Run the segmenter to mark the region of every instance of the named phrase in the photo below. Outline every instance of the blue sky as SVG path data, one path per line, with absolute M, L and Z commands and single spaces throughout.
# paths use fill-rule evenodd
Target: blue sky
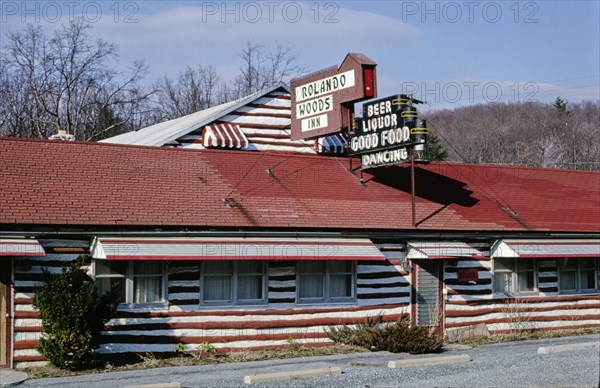
M 27 22 L 42 24 L 49 31 L 75 16 L 84 16 L 93 26 L 91 34 L 119 45 L 120 58 L 115 67 L 125 68 L 136 59 L 144 59 L 150 68 L 149 83 L 165 74 L 173 77 L 186 65 L 214 65 L 226 82 L 236 74 L 241 64 L 238 54 L 248 40 L 270 47 L 277 43 L 292 48 L 298 57 L 297 63 L 312 71 L 340 64 L 347 52 L 363 52 L 376 62 L 380 97 L 397 93 L 410 92 L 429 103 L 425 110 L 455 107 L 488 102 L 542 101 L 551 103 L 558 95 L 571 102 L 600 99 L 600 4 L 599 0 L 549 1 L 334 1 L 328 2 L 236 1 L 10 1 L 2 0 L 1 5 L 0 33 L 4 44 L 6 31 L 22 29 Z

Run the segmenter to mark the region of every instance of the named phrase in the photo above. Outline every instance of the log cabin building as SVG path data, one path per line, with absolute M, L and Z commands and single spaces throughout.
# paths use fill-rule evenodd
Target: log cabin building
M 0 138 L 0 367 L 23 367 L 45 361 L 35 349 L 42 327 L 31 301 L 41 283 L 43 271 L 55 272 L 84 252 L 92 257 L 88 270 L 101 291 L 117 285 L 123 302 L 105 329 L 100 352 L 109 354 L 168 353 L 180 342 L 190 350 L 206 341 L 221 350 L 285 346 L 289 338 L 307 347 L 330 344 L 324 330 L 327 326 L 363 322 L 366 317 L 381 315 L 387 323 L 408 315 L 414 324 L 435 326 L 444 335 L 457 337 L 478 328 L 490 333 L 600 326 L 600 173 L 527 167 L 446 163 L 421 163 L 416 166 L 416 226 L 411 223 L 411 192 L 408 165 L 398 164 L 360 172 L 343 155 L 344 135 L 332 135 L 312 141 L 292 140 L 289 135 L 289 91 L 283 84 L 250 97 L 97 143 Z

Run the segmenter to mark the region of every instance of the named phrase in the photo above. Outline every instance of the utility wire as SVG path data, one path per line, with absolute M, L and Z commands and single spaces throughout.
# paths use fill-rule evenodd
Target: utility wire
M 228 200 L 231 195 L 236 189 L 244 180 L 253 169 L 258 163 L 266 153 L 266 151 L 270 148 L 272 144 L 269 144 L 264 151 L 260 152 L 261 155 L 260 155 L 254 163 L 251 168 L 250 167 L 244 175 L 227 195 L 224 199 L 224 203 Z
M 351 176 L 360 183 L 360 179 L 357 177 L 343 165 L 338 156 L 324 147 L 325 152 L 334 158 L 334 160 L 342 166 L 343 170 L 347 172 Z M 317 162 L 313 163 L 310 163 L 287 174 L 280 177 L 282 180 L 288 178 L 286 177 L 292 176 L 301 171 L 311 167 L 317 164 Z M 256 192 L 261 189 L 265 188 L 273 184 L 272 182 L 268 184 L 262 184 L 241 193 L 242 194 L 250 194 Z M 290 159 L 299 156 L 296 154 L 292 154 L 272 167 L 271 168 L 272 170 L 286 162 Z M 303 143 L 303 147 L 312 150 L 314 149 L 309 145 Z M 284 132 L 290 131 L 284 129 Z M 245 175 L 246 177 L 249 172 Z

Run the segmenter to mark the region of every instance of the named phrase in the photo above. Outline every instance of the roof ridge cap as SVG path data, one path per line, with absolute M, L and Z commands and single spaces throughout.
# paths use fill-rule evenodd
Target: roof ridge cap
M 481 163 L 467 163 L 456 161 L 433 161 L 425 163 L 428 165 L 440 165 L 447 164 L 455 166 L 467 166 L 474 167 L 491 168 L 514 169 L 524 170 L 545 171 L 549 171 L 569 173 L 589 173 L 596 174 L 600 173 L 600 171 L 588 170 L 577 170 L 553 167 L 533 166 L 521 165 L 507 164 Z

